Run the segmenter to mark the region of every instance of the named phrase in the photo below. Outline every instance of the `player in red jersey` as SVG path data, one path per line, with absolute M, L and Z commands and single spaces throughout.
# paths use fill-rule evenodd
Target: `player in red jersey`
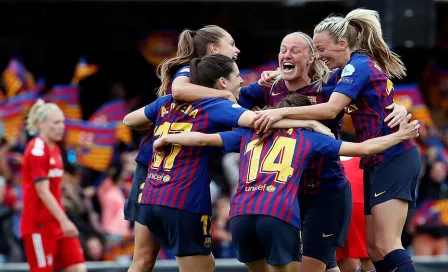
M 364 212 L 363 183 L 363 170 L 359 168 L 360 158 L 358 157 L 345 157 L 341 156 L 340 159 L 345 169 L 346 176 L 351 185 L 352 191 L 352 203 L 353 201 L 352 215 L 347 238 L 343 248 L 337 248 L 337 261 L 341 272 L 347 272 L 360 271 L 359 260 L 364 271 L 374 271 L 375 269 L 368 256 L 366 238 L 366 231 L 363 210 Z
M 27 122 L 27 128 L 31 135 L 38 135 L 29 142 L 25 151 L 22 171 L 23 175 L 23 182 L 22 186 L 24 206 L 21 221 L 20 230 L 24 245 L 27 261 L 32 272 L 50 272 L 63 269 L 70 272 L 80 272 L 87 271 L 84 261 L 84 256 L 78 237 L 78 231 L 76 227 L 67 217 L 62 202 L 61 178 L 64 170 L 60 148 L 55 144 L 63 138 L 64 130 L 64 115 L 57 105 L 39 100 L 31 108 Z

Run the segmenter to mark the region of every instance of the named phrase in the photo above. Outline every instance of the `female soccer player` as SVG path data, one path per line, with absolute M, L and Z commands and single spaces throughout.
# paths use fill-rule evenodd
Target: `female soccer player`
M 185 94 L 189 95 L 195 99 L 201 99 L 211 97 L 220 97 L 227 98 L 234 100 L 233 94 L 228 91 L 221 90 L 217 90 L 196 85 L 190 83 L 189 74 L 189 65 L 191 60 L 196 57 L 202 57 L 209 54 L 218 53 L 225 55 L 231 58 L 236 59 L 240 51 L 235 47 L 235 43 L 230 34 L 220 27 L 211 25 L 202 28 L 196 31 L 185 30 L 180 34 L 177 53 L 175 57 L 163 61 L 158 67 L 157 72 L 162 83 L 158 90 L 158 95 L 161 96 L 171 93 L 173 87 L 174 97 L 181 100 Z M 152 156 L 152 141 L 149 140 L 152 137 L 153 129 L 149 129 L 148 134 L 140 145 L 139 152 L 136 158 L 137 166 L 135 172 L 131 190 L 127 199 L 124 212 L 126 220 L 135 221 L 134 234 L 135 232 L 135 243 L 133 260 L 129 270 L 130 272 L 149 271 L 153 269 L 160 246 L 154 237 L 147 228 L 138 222 L 139 204 L 139 195 L 141 199 L 141 190 L 147 175 L 149 162 Z M 141 129 L 147 129 L 150 127 L 144 127 Z
M 78 233 L 76 226 L 67 218 L 62 202 L 61 178 L 64 172 L 63 161 L 60 150 L 56 143 L 63 139 L 64 131 L 64 115 L 58 106 L 39 99 L 32 107 L 29 113 L 27 121 L 27 129 L 31 135 L 38 135 L 28 143 L 25 151 L 22 171 L 23 175 L 23 196 L 24 204 L 20 228 L 25 250 L 27 261 L 32 272 L 48 272 L 59 270 L 80 272 L 87 271 L 81 246 L 77 237 Z
M 359 141 L 390 134 L 400 118 L 392 118 L 388 126 L 384 123 L 390 119 L 386 117 L 389 111 L 384 108 L 393 104 L 394 93 L 391 78 L 395 77 L 400 78 L 406 75 L 405 68 L 398 56 L 390 50 L 383 39 L 378 12 L 364 9 L 355 9 L 344 17 L 328 17 L 316 26 L 313 42 L 318 51 L 319 57 L 332 69 L 343 68 L 341 76 L 328 102 L 301 108 L 277 109 L 263 112 L 255 119 L 254 127 L 263 131 L 273 122 L 283 117 L 321 120 L 334 118 L 345 106 L 351 115 Z M 419 152 L 412 141 L 405 141 L 387 150 L 379 156 L 368 157 L 361 159 L 361 166 L 364 170 L 365 206 L 368 252 L 378 271 L 416 271 L 412 260 L 401 244 L 401 236 L 409 206 L 415 206 L 415 189 L 421 163 Z
M 351 188 L 345 177 L 338 158 L 316 156 L 303 173 L 298 192 L 302 224 L 303 260 L 302 267 L 306 271 L 319 267 L 328 271 L 337 270 L 336 255 L 336 246 L 342 247 L 346 238 L 351 215 Z M 238 96 L 238 103 L 247 108 L 253 108 L 256 104 L 265 103 L 270 106 L 274 106 L 288 95 L 295 93 L 306 95 L 314 104 L 327 102 L 335 85 L 340 73 L 334 73 L 328 81 L 330 73 L 324 62 L 316 59 L 316 54 L 311 37 L 301 32 L 295 32 L 283 37 L 278 58 L 280 75 L 271 87 L 262 87 L 256 82 L 246 87 L 241 88 Z M 337 137 L 343 112 L 334 119 L 325 123 Z
M 234 131 L 211 134 L 195 132 L 188 132 L 164 135 L 154 142 L 154 151 L 157 155 L 164 156 L 166 150 L 172 150 L 176 145 L 205 147 L 207 146 L 224 147 L 226 152 L 240 152 L 240 180 L 237 191 L 231 202 L 231 229 L 232 237 L 237 249 L 238 260 L 246 264 L 250 272 L 266 271 L 266 262 L 270 271 L 298 271 L 299 252 L 300 242 L 299 235 L 300 223 L 298 202 L 296 198 L 300 177 L 303 171 L 311 162 L 312 157 L 316 155 L 337 157 L 338 155 L 364 156 L 377 154 L 404 140 L 412 139 L 416 137 L 419 125 L 417 121 L 409 122 L 410 116 L 400 124 L 400 130 L 394 134 L 365 141 L 361 143 L 354 143 L 344 142 L 300 129 L 290 129 L 278 130 L 262 137 L 253 129 L 240 128 Z M 305 96 L 295 94 L 287 97 L 277 106 L 281 107 L 296 106 L 303 101 L 309 102 Z M 323 271 L 319 269 L 301 269 L 308 272 Z M 176 144 L 169 149 L 162 148 L 170 144 Z
M 210 223 L 211 205 L 209 185 L 210 179 L 210 168 L 218 154 L 219 150 L 214 148 L 181 148 L 177 146 L 172 149 L 167 157 L 153 156 L 140 203 L 149 205 L 141 205 L 140 219 L 165 247 L 171 250 L 178 260 L 181 271 L 211 271 L 214 267 L 214 260 L 211 254 L 211 227 Z M 177 104 L 172 96 L 168 95 L 160 98 L 150 105 L 131 114 L 124 121 L 127 126 L 134 128 L 146 127 L 151 123 L 155 123 L 154 135 L 150 140 L 170 132 L 194 131 L 209 132 L 215 132 L 237 126 L 248 126 L 249 121 L 254 117 L 256 113 L 244 109 L 240 106 L 227 100 L 217 98 L 203 99 L 193 103 Z M 193 83 L 211 88 L 223 89 L 236 91 L 242 82 L 238 68 L 231 58 L 221 55 L 212 55 L 199 59 L 192 60 L 190 77 Z M 307 123 L 302 121 L 292 123 L 291 120 L 281 120 L 276 125 L 283 127 L 311 126 L 318 127 L 318 122 Z M 324 132 L 331 135 L 330 129 L 326 128 Z

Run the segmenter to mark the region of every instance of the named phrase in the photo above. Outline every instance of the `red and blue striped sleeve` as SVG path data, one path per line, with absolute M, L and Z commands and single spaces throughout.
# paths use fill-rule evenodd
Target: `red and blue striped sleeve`
M 361 58 L 363 59 L 355 59 L 345 66 L 342 72 L 341 77 L 337 83 L 334 92 L 338 92 L 346 95 L 355 100 L 357 99 L 360 93 L 364 88 L 369 81 L 371 70 L 368 64 L 367 59 Z
M 243 136 L 250 130 L 246 128 L 238 128 L 238 129 L 231 131 L 224 132 L 220 132 L 219 134 L 223 142 L 224 148 L 224 152 L 228 153 L 229 152 L 240 152 L 240 147 L 242 140 Z

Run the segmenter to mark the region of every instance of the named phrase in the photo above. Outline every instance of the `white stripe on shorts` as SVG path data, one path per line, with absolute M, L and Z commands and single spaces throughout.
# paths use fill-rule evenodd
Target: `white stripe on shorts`
M 41 234 L 35 233 L 32 234 L 32 239 L 35 252 L 38 265 L 39 269 L 40 268 L 46 267 L 46 261 L 45 254 L 42 242 Z

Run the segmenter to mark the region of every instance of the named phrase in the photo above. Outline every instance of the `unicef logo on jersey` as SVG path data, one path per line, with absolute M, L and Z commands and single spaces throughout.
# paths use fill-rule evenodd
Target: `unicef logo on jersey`
M 276 189 L 276 187 L 272 185 L 268 185 L 264 184 L 263 185 L 253 186 L 249 186 L 245 187 L 245 191 L 249 192 L 260 191 L 266 191 L 270 193 L 270 192 L 274 192 Z
M 149 179 L 155 180 L 158 181 L 169 182 L 171 178 L 170 175 L 164 174 L 158 175 L 160 174 L 149 173 L 147 177 Z

